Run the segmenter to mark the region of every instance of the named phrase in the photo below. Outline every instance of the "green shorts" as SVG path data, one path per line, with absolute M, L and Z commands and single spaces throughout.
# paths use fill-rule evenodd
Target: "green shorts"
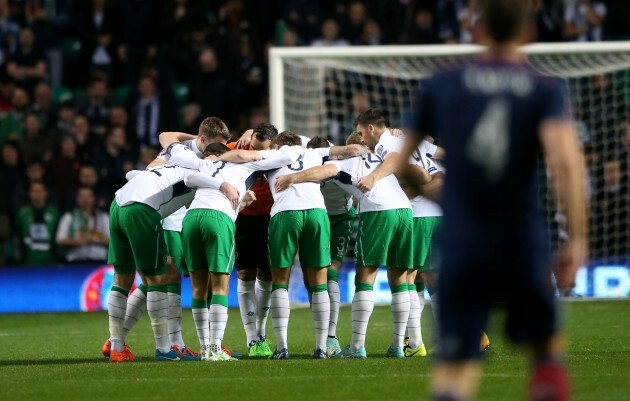
M 418 269 L 421 272 L 435 269 L 434 262 L 436 258 L 437 248 L 435 244 L 435 235 L 441 221 L 441 217 L 419 217 L 413 219 L 413 240 L 414 246 L 413 267 Z
M 356 266 L 361 267 L 385 266 L 389 268 L 412 268 L 413 248 L 413 222 L 411 209 L 395 209 L 385 211 L 367 212 L 359 214 L 359 224 L 355 249 Z
M 330 224 L 325 209 L 310 209 L 295 211 L 283 211 L 276 214 L 271 218 L 268 237 L 269 257 L 269 266 L 274 267 L 287 268 L 292 266 L 299 249 L 300 266 L 307 268 L 317 268 L 326 267 L 331 264 L 330 247 Z
M 329 216 L 330 224 L 330 240 L 331 258 L 335 261 L 342 262 L 347 252 L 347 250 L 354 227 L 354 223 L 356 215 L 354 207 L 347 212 L 340 215 Z
M 110 239 L 108 257 L 108 263 L 114 265 L 116 274 L 130 274 L 135 273 L 136 269 L 149 276 L 165 274 L 166 270 L 166 261 L 167 253 L 163 230 L 161 223 L 161 217 L 153 208 L 141 203 L 134 203 L 120 208 L 115 199 L 110 206 Z
M 190 272 L 201 271 L 206 271 L 217 273 L 231 274 L 235 258 L 235 224 L 224 212 L 208 209 L 192 209 L 187 212 L 182 224 L 182 239 L 185 261 Z
M 167 249 L 167 253 L 172 259 L 174 264 L 183 275 L 188 275 L 189 273 L 185 261 L 183 251 L 182 236 L 180 232 L 176 231 L 168 230 L 164 230 L 164 236 L 166 244 Z

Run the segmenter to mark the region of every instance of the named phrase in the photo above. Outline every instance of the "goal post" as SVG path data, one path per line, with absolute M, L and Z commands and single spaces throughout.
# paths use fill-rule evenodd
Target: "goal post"
M 384 110 L 392 126 L 403 127 L 412 112 L 412 103 L 423 79 L 443 68 L 456 66 L 467 57 L 481 52 L 483 47 L 475 45 L 428 45 L 424 46 L 370 46 L 315 48 L 308 47 L 286 48 L 272 48 L 270 52 L 270 102 L 271 122 L 281 130 L 291 130 L 306 136 L 324 135 L 337 144 L 341 144 L 353 129 L 354 119 L 358 113 L 370 107 Z M 588 163 L 591 212 L 590 230 L 592 258 L 600 263 L 630 266 L 630 208 L 628 155 L 630 151 L 630 42 L 600 42 L 574 43 L 538 43 L 525 46 L 521 49 L 527 56 L 527 63 L 540 74 L 560 78 L 564 82 L 578 126 Z M 550 207 L 550 195 L 544 192 L 540 201 Z M 453 118 L 457 118 L 457 111 L 453 110 Z

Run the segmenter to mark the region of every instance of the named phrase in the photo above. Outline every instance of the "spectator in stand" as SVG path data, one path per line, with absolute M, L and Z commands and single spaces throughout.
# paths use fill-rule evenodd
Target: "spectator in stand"
M 15 53 L 17 49 L 20 31 L 20 27 L 18 22 L 11 14 L 11 8 L 9 4 L 9 0 L 0 0 L 0 64 L 4 64 L 8 58 L 10 54 Z
M 363 31 L 360 37 L 361 38 L 354 43 L 357 45 L 380 45 L 381 43 L 382 34 L 381 29 L 379 24 L 376 20 L 372 19 L 367 19 L 363 25 Z
M 330 18 L 323 21 L 321 28 L 321 37 L 312 41 L 310 46 L 317 47 L 326 47 L 347 46 L 351 44 L 348 40 L 339 37 L 340 31 L 339 23 L 335 20 Z
M 6 66 L 7 73 L 21 86 L 25 88 L 30 95 L 32 93 L 36 84 L 44 79 L 46 74 L 47 62 L 44 55 L 35 47 L 35 36 L 33 30 L 29 27 L 25 27 L 20 30 L 19 44 L 19 48 L 16 53 L 11 56 Z
M 361 1 L 352 1 L 347 8 L 347 12 L 344 18 L 341 22 L 342 32 L 342 36 L 347 39 L 353 44 L 356 44 L 360 42 L 364 33 L 364 26 L 368 19 L 366 5 Z
M 82 187 L 77 190 L 76 201 L 77 207 L 73 210 L 64 214 L 61 218 L 56 234 L 56 241 L 59 248 L 63 251 L 65 260 L 70 263 L 79 262 L 102 262 L 107 259 L 109 239 L 109 214 L 99 211 L 95 206 L 95 195 L 92 189 L 87 187 Z
M 479 16 L 479 0 L 465 0 L 463 1 L 456 2 L 456 10 L 460 28 L 459 31 L 459 43 L 472 43 L 474 40 L 474 28 Z
M 0 117 L 3 117 L 7 112 L 11 111 L 12 107 L 12 98 L 13 92 L 15 88 L 14 80 L 4 71 L 0 69 Z
M 25 2 L 24 11 L 26 23 L 32 28 L 37 40 L 38 47 L 42 52 L 47 61 L 48 67 L 48 74 L 51 84 L 56 87 L 61 86 L 63 78 L 63 69 L 64 61 L 61 46 L 64 36 L 64 31 L 70 20 L 71 0 L 60 0 L 50 1 L 40 0 Z
M 459 43 L 460 35 L 460 24 L 458 16 L 458 10 L 462 5 L 459 0 L 437 0 L 435 6 L 435 17 L 437 33 L 440 38 L 444 43 L 451 44 Z
M 34 101 L 30 108 L 30 112 L 37 114 L 40 121 L 45 129 L 51 129 L 57 120 L 57 111 L 53 104 L 52 97 L 52 91 L 50 85 L 45 82 L 41 82 L 36 85 L 34 95 Z
M 71 132 L 72 137 L 74 138 L 77 144 L 77 155 L 81 164 L 89 164 L 92 160 L 93 156 L 100 150 L 101 145 L 93 135 L 90 130 L 89 122 L 86 116 L 78 114 L 74 117 Z
M 80 2 L 86 5 L 81 8 L 75 22 L 77 23 L 78 36 L 81 42 L 81 49 L 78 57 L 81 68 L 77 72 L 81 74 L 80 82 L 84 84 L 88 81 L 92 71 L 99 71 L 105 74 L 111 83 L 117 59 L 116 50 L 116 36 L 119 18 L 115 11 L 114 7 L 107 4 L 107 0 L 91 0 L 90 2 Z
M 42 162 L 37 161 L 26 164 L 25 173 L 24 175 L 20 174 L 18 176 L 18 185 L 12 188 L 11 198 L 13 207 L 12 212 L 17 213 L 19 209 L 29 204 L 28 192 L 31 184 L 37 182 L 43 182 L 49 189 L 46 173 Z M 54 199 L 54 196 L 49 197 Z
M 144 64 L 148 62 L 153 62 L 157 54 L 157 24 L 159 16 L 159 8 L 160 2 L 152 0 L 121 1 L 121 14 L 122 25 L 120 31 L 120 43 L 118 47 L 118 57 L 123 65 L 124 71 L 124 82 L 134 85 L 138 82 L 139 73 Z
M 59 213 L 57 209 L 47 203 L 48 192 L 45 186 L 42 182 L 32 182 L 29 187 L 29 196 L 30 204 L 20 209 L 16 218 L 15 233 L 19 241 L 22 250 L 20 260 L 27 265 L 34 265 L 51 264 L 56 262 L 55 235 L 57 225 L 59 218 Z
M 95 204 L 97 208 L 104 211 L 108 211 L 112 200 L 113 200 L 114 193 L 110 193 L 103 188 L 100 184 L 98 174 L 96 168 L 91 165 L 82 165 L 79 171 L 79 177 L 78 179 L 79 183 L 78 187 L 80 188 L 85 187 L 90 188 L 95 195 Z M 72 192 L 69 197 L 71 201 L 71 208 L 76 207 L 76 192 Z
M 53 126 L 52 130 L 55 136 L 59 138 L 65 136 L 72 136 L 74 121 L 75 116 L 76 118 L 76 111 L 72 102 L 70 101 L 65 101 L 59 106 L 58 113 L 58 117 L 54 123 L 53 121 Z
M 602 41 L 602 25 L 606 16 L 607 8 L 605 2 L 596 0 L 577 0 L 572 4 L 565 6 L 564 23 L 564 35 L 566 39 L 580 42 L 589 41 Z
M 23 137 L 19 140 L 21 153 L 23 156 L 26 162 L 39 161 L 47 162 L 51 159 L 55 145 L 55 141 L 52 137 L 50 132 L 42 129 L 41 124 L 37 115 L 33 113 L 30 113 L 26 115 L 24 122 L 24 130 Z
M 79 171 L 81 167 L 81 163 L 77 156 L 77 146 L 75 141 L 71 136 L 62 137 L 58 150 L 48 164 L 47 169 L 53 187 L 58 191 L 59 195 L 57 206 L 60 211 L 66 211 L 70 209 L 71 201 L 67 196 L 76 190 L 78 183 L 78 179 Z
M 108 90 L 106 81 L 102 79 L 93 79 L 90 83 L 87 89 L 87 103 L 79 107 L 79 113 L 85 115 L 88 119 L 91 131 L 103 139 L 108 127 L 109 111 L 109 106 L 106 101 L 108 94 Z
M 284 19 L 290 29 L 294 31 L 303 42 L 309 43 L 315 39 L 319 34 L 322 21 L 324 17 L 324 11 L 322 2 L 306 0 L 290 0 L 285 4 L 284 13 Z
M 420 9 L 416 11 L 412 26 L 407 38 L 408 44 L 435 44 L 440 43 L 439 37 L 435 34 L 433 14 L 427 9 Z
M 110 129 L 106 137 L 104 151 L 99 153 L 95 158 L 94 165 L 99 174 L 101 186 L 109 193 L 114 193 L 126 183 L 125 174 L 134 168 L 134 162 L 130 154 L 127 149 L 126 136 L 124 129 L 120 127 L 115 127 Z
M 3 116 L 0 120 L 0 145 L 8 140 L 18 140 L 23 137 L 25 117 L 28 111 L 29 97 L 25 90 L 16 86 L 13 90 L 11 97 L 11 111 Z
M 135 167 L 136 170 L 145 170 L 150 163 L 155 160 L 155 159 L 159 154 L 162 148 L 156 147 L 148 147 L 140 150 L 137 163 Z
M 238 109 L 240 92 L 240 88 L 236 79 L 229 70 L 222 68 L 219 60 L 214 49 L 210 48 L 206 48 L 200 53 L 197 73 L 190 90 L 189 101 L 198 103 L 201 107 L 203 116 L 218 116 L 225 122 L 228 127 L 234 127 L 238 122 Z
M 540 0 L 534 0 L 533 5 L 536 15 L 537 34 L 536 41 L 541 42 L 558 42 L 562 41 L 562 36 L 563 16 L 563 12 L 561 0 L 554 0 L 550 1 Z
M 188 103 L 183 107 L 181 111 L 182 115 L 183 128 L 183 132 L 190 133 L 194 133 L 197 131 L 200 124 L 203 119 L 201 112 L 201 107 L 196 103 Z

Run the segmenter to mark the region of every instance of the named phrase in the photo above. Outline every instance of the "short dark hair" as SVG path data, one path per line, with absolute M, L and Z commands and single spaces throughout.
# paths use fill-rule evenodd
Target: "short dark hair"
M 306 147 L 309 148 L 328 148 L 331 146 L 330 145 L 329 141 L 325 138 L 321 136 L 315 136 L 308 142 Z
M 264 141 L 269 140 L 273 141 L 277 137 L 278 133 L 277 129 L 274 125 L 267 123 L 260 123 L 255 129 L 254 127 L 253 133 L 259 141 Z
M 283 131 L 272 141 L 272 145 L 285 146 L 283 145 L 292 146 L 301 146 L 301 139 L 299 135 L 293 132 L 289 131 Z
M 206 117 L 200 124 L 198 134 L 206 137 L 209 139 L 219 136 L 223 137 L 226 141 L 230 139 L 231 135 L 226 125 L 220 118 L 214 117 Z
M 483 2 L 480 20 L 485 27 L 488 37 L 496 42 L 501 43 L 517 39 L 520 32 L 524 25 L 532 15 L 528 2 L 521 0 L 486 0 Z
M 380 109 L 370 108 L 360 113 L 356 118 L 354 124 L 355 127 L 359 125 L 366 126 L 370 124 L 380 128 L 388 127 L 389 123 L 385 115 Z
M 224 144 L 220 143 L 213 143 L 208 145 L 205 149 L 203 153 L 203 158 L 210 156 L 210 155 L 219 156 L 231 150 L 230 149 L 230 148 Z

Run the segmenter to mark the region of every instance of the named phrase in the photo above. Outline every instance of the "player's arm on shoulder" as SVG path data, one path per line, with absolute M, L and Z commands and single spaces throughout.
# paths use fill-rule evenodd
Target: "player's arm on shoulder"
M 353 145 L 338 146 L 334 146 L 329 149 L 329 158 L 334 160 L 338 160 L 361 156 L 367 153 L 369 151 L 365 146 L 357 144 L 351 144 Z
M 248 190 L 241 201 L 239 205 L 239 212 L 244 209 L 250 206 L 253 202 L 257 200 L 257 199 L 254 192 L 250 190 Z
M 245 163 L 264 159 L 263 153 L 257 151 L 249 150 L 237 149 L 224 153 L 216 160 L 234 163 Z
M 166 153 L 169 154 L 169 162 L 178 166 L 185 168 L 198 170 L 200 169 L 202 160 L 188 147 L 180 143 L 173 143 L 166 149 Z
M 572 288 L 577 270 L 586 261 L 588 244 L 587 233 L 586 178 L 584 157 L 580 148 L 577 133 L 573 121 L 566 119 L 550 119 L 543 121 L 540 130 L 540 138 L 545 154 L 546 161 L 552 180 L 553 186 L 561 207 L 566 213 L 570 238 L 560 253 L 556 273 L 556 281 L 560 291 L 566 291 Z
M 276 192 L 280 192 L 297 183 L 308 182 L 320 182 L 336 176 L 339 171 L 338 166 L 332 163 L 314 167 L 298 172 L 277 177 L 274 186 Z
M 159 141 L 161 146 L 165 149 L 173 143 L 180 142 L 197 138 L 198 136 L 180 132 L 162 132 L 159 136 Z
M 250 163 L 252 170 L 257 171 L 262 171 L 275 169 L 289 165 L 295 161 L 293 157 L 289 153 L 285 152 L 273 151 L 262 151 L 258 153 L 260 153 L 262 157 L 261 161 L 256 161 Z

